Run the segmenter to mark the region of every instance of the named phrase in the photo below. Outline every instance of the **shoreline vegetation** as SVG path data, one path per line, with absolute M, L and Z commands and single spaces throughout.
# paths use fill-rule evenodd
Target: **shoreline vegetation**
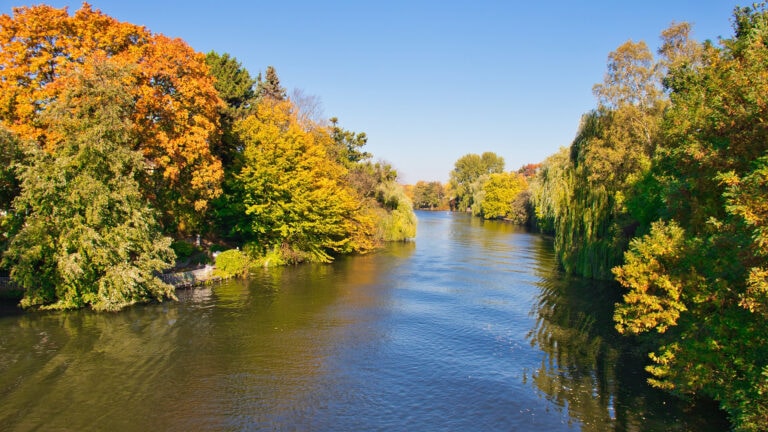
M 229 54 L 197 53 L 182 40 L 166 38 L 139 25 L 118 21 L 85 3 L 75 13 L 45 5 L 13 8 L 13 14 L 0 16 L 0 202 L 0 276 L 9 276 L 24 293 L 19 305 L 28 309 L 88 309 L 113 312 L 134 304 L 174 298 L 174 288 L 160 277 L 204 243 L 238 250 L 244 260 L 270 266 L 332 261 L 340 255 L 372 253 L 386 242 L 414 238 L 417 223 L 411 205 L 397 181 L 397 170 L 364 150 L 368 136 L 341 128 L 337 118 L 325 118 L 318 112 L 317 99 L 298 90 L 290 93 L 282 86 L 276 70 L 271 66 L 254 76 Z
M 768 214 L 768 95 L 768 6 L 762 3 L 733 10 L 733 36 L 715 41 L 694 41 L 689 23 L 673 23 L 662 32 L 656 56 L 644 41 L 628 41 L 609 54 L 605 80 L 592 87 L 598 106 L 583 116 L 574 141 L 538 165 L 529 165 L 515 172 L 504 172 L 503 161 L 493 153 L 469 154 L 457 160 L 448 184 L 420 182 L 408 189 L 416 208 L 467 211 L 484 219 L 515 219 L 553 237 L 558 264 L 565 273 L 586 278 L 615 281 L 623 296 L 614 306 L 615 331 L 632 338 L 648 355 L 648 384 L 680 396 L 715 399 L 728 414 L 736 431 L 768 431 Z
M 494 153 L 468 154 L 457 160 L 448 184 L 422 181 L 410 186 L 399 185 L 395 169 L 364 150 L 368 136 L 341 128 L 338 119 L 319 116 L 316 99 L 298 90 L 289 95 L 271 65 L 254 77 L 230 54 L 196 52 L 181 39 L 172 40 L 135 24 L 120 22 L 85 4 L 73 14 L 45 5 L 15 8 L 13 14 L 0 16 L 0 187 L 0 275 L 7 275 L 24 291 L 20 306 L 31 309 L 88 309 L 113 312 L 133 304 L 174 298 L 173 287 L 158 277 L 195 251 L 188 239 L 199 234 L 207 244 L 228 245 L 216 258 L 216 277 L 243 276 L 250 267 L 333 261 L 336 256 L 371 253 L 386 243 L 415 237 L 416 209 L 449 210 L 526 225 L 552 237 L 560 268 L 569 275 L 616 281 L 624 297 L 615 306 L 614 327 L 648 353 L 649 384 L 679 396 L 713 398 L 728 413 L 736 431 L 768 430 L 768 187 L 768 9 L 764 3 L 734 10 L 732 38 L 700 42 L 693 40 L 689 23 L 674 23 L 662 32 L 656 56 L 645 42 L 628 41 L 609 54 L 605 79 L 592 88 L 598 105 L 583 116 L 574 141 L 541 163 L 506 172 L 503 159 Z

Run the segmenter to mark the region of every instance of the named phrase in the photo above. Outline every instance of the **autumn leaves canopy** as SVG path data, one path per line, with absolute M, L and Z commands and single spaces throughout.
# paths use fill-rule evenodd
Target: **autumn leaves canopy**
M 24 291 L 23 305 L 56 308 L 89 307 L 102 310 L 116 310 L 136 302 L 173 297 L 173 289 L 159 281 L 157 274 L 175 263 L 168 236 L 179 238 L 202 233 L 213 241 L 241 247 L 254 260 L 269 254 L 275 262 L 330 261 L 339 254 L 368 252 L 387 240 L 401 240 L 415 235 L 415 221 L 410 203 L 395 183 L 396 173 L 389 166 L 370 162 L 371 155 L 361 150 L 367 137 L 339 128 L 335 119 L 328 122 L 314 117 L 286 95 L 272 66 L 255 80 L 232 56 L 197 53 L 182 40 L 169 38 L 133 24 L 120 22 L 85 4 L 73 14 L 45 5 L 15 8 L 12 16 L 0 15 L 0 185 L 0 251 L 4 252 L 0 271 L 7 272 Z
M 33 140 L 50 150 L 62 140 L 41 117 L 47 106 L 66 89 L 75 73 L 88 74 L 93 72 L 95 65 L 104 62 L 132 67 L 130 75 L 125 77 L 135 106 L 132 120 L 139 139 L 135 144 L 156 169 L 146 190 L 160 191 L 153 201 L 168 214 L 175 213 L 189 217 L 206 208 L 210 200 L 218 195 L 223 174 L 220 161 L 212 155 L 211 147 L 218 141 L 218 108 L 221 103 L 201 54 L 197 53 L 181 40 L 154 34 L 143 27 L 118 21 L 85 4 L 71 17 L 66 10 L 43 6 L 16 8 L 13 16 L 0 15 L 0 115 L 4 125 L 22 140 Z

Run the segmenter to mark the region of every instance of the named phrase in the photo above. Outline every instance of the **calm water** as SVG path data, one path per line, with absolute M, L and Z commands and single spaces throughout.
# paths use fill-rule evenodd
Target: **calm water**
M 115 315 L 85 312 L 21 314 L 8 307 L 0 312 L 0 430 L 71 430 L 146 431 L 150 430 L 445 431 L 702 431 L 727 429 L 723 416 L 711 407 L 690 407 L 644 386 L 641 360 L 612 332 L 609 309 L 598 306 L 616 300 L 613 287 L 577 280 L 566 280 L 556 272 L 550 241 L 506 224 L 483 222 L 464 215 L 419 213 L 419 235 L 414 243 L 395 245 L 378 254 L 341 260 L 332 265 L 266 270 L 245 283 L 236 281 L 208 288 L 180 292 L 180 301 L 137 307 Z

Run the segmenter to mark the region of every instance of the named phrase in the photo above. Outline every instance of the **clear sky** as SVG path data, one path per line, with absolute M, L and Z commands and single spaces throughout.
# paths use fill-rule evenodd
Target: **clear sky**
M 402 182 L 447 180 L 455 161 L 465 154 L 491 151 L 505 158 L 507 170 L 515 170 L 525 164 L 540 162 L 563 146 L 568 146 L 575 134 L 581 115 L 596 106 L 591 87 L 603 79 L 608 54 L 626 40 L 644 40 L 655 52 L 661 31 L 674 21 L 692 22 L 696 40 L 732 36 L 731 18 L 734 7 L 752 3 L 727 0 L 566 1 L 416 0 L 299 1 L 91 0 L 92 6 L 122 21 L 143 25 L 153 32 L 181 38 L 201 53 L 213 50 L 235 56 L 254 76 L 272 64 L 289 93 L 295 87 L 320 98 L 326 117 L 337 116 L 342 127 L 369 135 L 367 150 L 397 168 Z M 0 13 L 10 13 L 13 6 L 41 3 L 9 0 L 0 0 Z M 80 7 L 81 1 L 47 1 L 55 7 L 69 6 L 70 14 Z

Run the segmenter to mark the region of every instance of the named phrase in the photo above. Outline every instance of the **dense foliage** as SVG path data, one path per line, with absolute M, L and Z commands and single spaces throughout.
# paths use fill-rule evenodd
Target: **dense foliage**
M 333 143 L 330 134 L 323 132 L 317 133 L 303 129 L 291 111 L 291 105 L 288 101 L 268 100 L 257 106 L 256 114 L 236 123 L 236 131 L 245 144 L 243 169 L 236 175 L 243 188 L 243 201 L 249 225 L 249 236 L 265 250 L 282 249 L 297 261 L 329 262 L 334 254 L 366 251 L 364 236 L 373 231 L 373 220 L 357 210 L 360 205 L 353 190 L 342 181 L 346 172 L 345 168 L 329 157 L 328 152 Z M 362 241 L 356 242 L 358 236 Z
M 462 157 L 455 162 L 454 168 L 450 173 L 450 178 L 449 182 L 454 193 L 454 202 L 453 207 L 459 211 L 470 211 L 475 203 L 476 195 L 481 189 L 484 182 L 489 174 L 504 172 L 504 159 L 492 152 L 486 152 L 481 155 L 475 154 L 468 154 Z
M 482 187 L 483 195 L 483 199 L 478 206 L 480 215 L 487 219 L 495 219 L 499 218 L 508 219 L 513 215 L 516 200 L 528 187 L 526 180 L 520 173 L 506 172 L 504 173 L 495 173 L 490 175 Z M 521 219 L 519 214 L 515 215 L 515 222 L 525 224 L 524 211 Z
M 238 249 L 231 249 L 217 254 L 215 261 L 215 271 L 217 275 L 228 278 L 233 277 L 239 277 L 247 275 L 250 261 L 247 255 Z
M 540 226 L 555 233 L 558 257 L 566 270 L 587 276 L 604 277 L 613 266 L 613 275 L 627 291 L 614 316 L 618 332 L 639 335 L 651 348 L 650 384 L 683 395 L 709 396 L 719 401 L 739 430 L 768 430 L 768 236 L 765 227 L 768 214 L 768 131 L 763 120 L 768 114 L 768 12 L 763 4 L 735 11 L 735 35 L 716 46 L 710 43 L 698 44 L 688 39 L 689 25 L 677 23 L 663 33 L 659 60 L 654 62 L 643 45 L 629 42 L 610 55 L 606 81 L 594 88 L 600 102 L 598 108 L 585 116 L 579 134 L 570 147 L 547 159 L 532 186 L 532 199 Z
M 45 5 L 15 8 L 13 16 L 0 15 L 0 117 L 5 127 L 17 135 L 23 143 L 35 142 L 52 152 L 62 139 L 51 127 L 45 125 L 38 117 L 67 89 L 61 78 L 94 62 L 107 57 L 113 64 L 130 65 L 131 84 L 125 88 L 136 102 L 131 114 L 134 128 L 139 138 L 134 144 L 151 164 L 153 174 L 142 179 L 142 189 L 160 211 L 165 228 L 187 232 L 200 223 L 201 213 L 220 192 L 222 167 L 212 148 L 218 141 L 217 111 L 220 102 L 202 55 L 195 52 L 182 41 L 151 33 L 143 27 L 118 21 L 85 4 L 71 17 L 65 9 L 57 9 Z
M 1 270 L 25 290 L 22 306 L 48 308 L 89 307 L 98 310 L 117 310 L 133 303 L 174 297 L 173 287 L 160 281 L 159 274 L 174 265 L 174 249 L 181 252 L 179 264 L 198 258 L 212 242 L 243 250 L 220 255 L 226 274 L 247 272 L 247 264 L 270 265 L 307 261 L 326 262 L 341 254 L 369 252 L 385 241 L 405 240 L 414 237 L 416 220 L 410 202 L 396 182 L 397 174 L 388 164 L 370 162 L 371 155 L 363 150 L 367 136 L 342 129 L 335 118 L 328 122 L 305 110 L 308 100 L 291 101 L 273 66 L 255 78 L 232 56 L 211 52 L 205 56 L 194 51 L 182 41 L 170 39 L 133 24 L 120 22 L 85 4 L 74 15 L 45 5 L 15 8 L 13 15 L 0 15 L 0 250 L 3 254 Z
M 135 104 L 123 84 L 128 74 L 108 63 L 96 64 L 94 69 L 64 77 L 68 88 L 48 108 L 43 118 L 62 139 L 51 153 L 31 145 L 27 149 L 28 164 L 20 168 L 21 193 L 14 201 L 14 213 L 25 215 L 24 222 L 13 236 L 5 258 L 12 268 L 11 276 L 26 291 L 21 305 L 51 308 L 69 308 L 89 306 L 97 310 L 116 310 L 141 300 L 174 298 L 173 288 L 156 277 L 156 273 L 171 266 L 174 258 L 170 238 L 162 237 L 147 199 L 141 193 L 139 179 L 144 176 L 147 165 L 141 153 L 133 148 L 139 137 L 130 120 Z
M 432 210 L 448 208 L 446 200 L 447 195 L 445 191 L 446 188 L 438 181 L 429 182 L 423 181 L 419 181 L 412 187 L 412 199 L 415 208 Z

